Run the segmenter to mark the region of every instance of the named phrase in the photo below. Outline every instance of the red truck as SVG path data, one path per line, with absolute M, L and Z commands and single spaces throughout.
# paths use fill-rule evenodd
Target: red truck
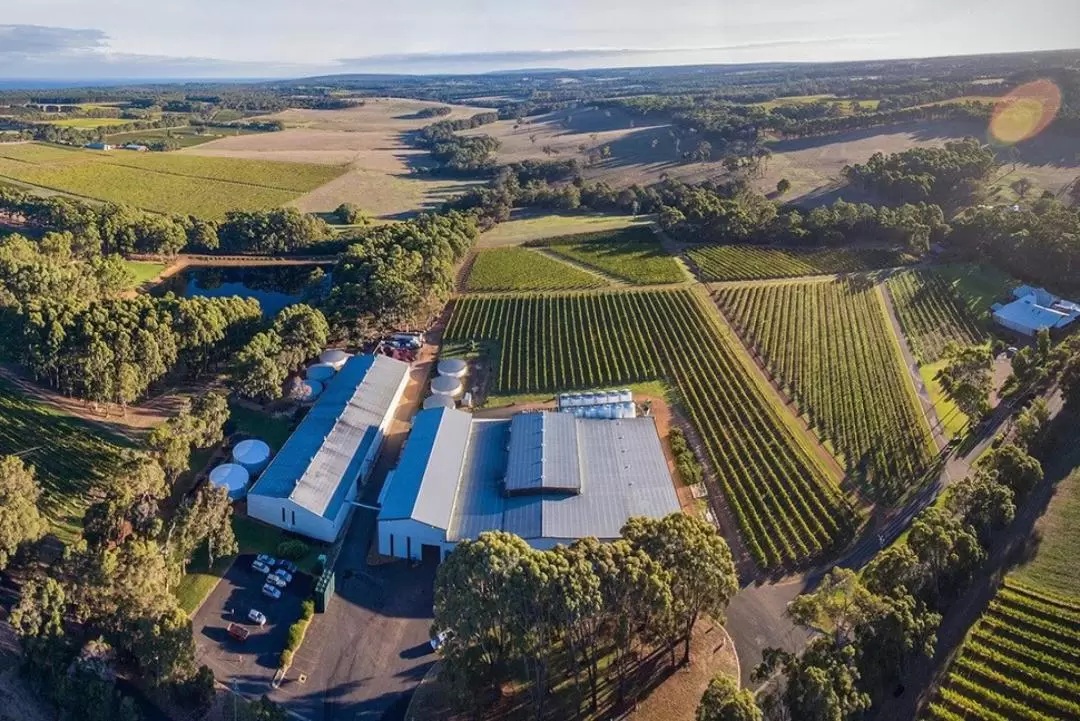
M 250 633 L 249 629 L 243 626 L 230 622 L 228 625 L 227 630 L 230 636 L 239 641 L 242 642 L 246 641 Z

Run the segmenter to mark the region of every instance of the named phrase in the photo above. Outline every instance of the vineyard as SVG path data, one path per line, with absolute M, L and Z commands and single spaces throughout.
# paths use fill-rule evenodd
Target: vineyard
M 973 628 L 924 717 L 940 721 L 958 721 L 962 719 L 1030 719 L 1034 721 L 1062 721 L 1080 718 L 1080 602 L 1040 591 L 1007 578 L 1005 583 Z
M 620 230 L 600 232 L 550 239 L 538 242 L 547 251 L 590 267 L 631 284 L 640 285 L 678 283 L 689 279 L 675 258 L 665 253 L 655 235 L 648 227 L 637 226 Z
M 757 350 L 767 370 L 806 415 L 811 426 L 834 447 L 850 471 L 876 499 L 890 501 L 901 495 L 926 469 L 935 449 L 931 433 L 911 384 L 906 377 L 898 343 L 889 324 L 882 300 L 874 284 L 856 280 L 837 280 L 724 287 L 713 296 L 744 339 Z
M 930 364 L 940 359 L 946 346 L 951 342 L 963 346 L 980 344 L 986 339 L 975 318 L 964 303 L 958 298 L 951 285 L 935 272 L 928 270 L 907 270 L 893 275 L 886 281 L 898 318 L 915 356 L 920 364 Z
M 597 275 L 579 269 L 531 250 L 513 247 L 479 251 L 473 264 L 466 283 L 467 290 L 475 292 L 490 291 L 508 291 L 582 289 L 602 287 L 608 285 L 607 281 Z
M 712 245 L 689 249 L 687 257 L 698 267 L 701 281 L 735 281 L 860 272 L 902 265 L 910 261 L 903 253 L 887 249 L 861 248 L 813 249 L 785 249 L 767 248 L 749 245 Z
M 705 441 L 706 451 L 742 531 L 747 548 L 761 566 L 769 568 L 788 566 L 817 556 L 850 538 L 858 518 L 846 499 L 800 445 L 743 366 L 736 347 L 698 295 L 690 289 L 535 296 L 479 296 L 458 300 L 444 337 L 445 342 L 489 341 L 495 346 L 494 393 L 551 393 L 562 390 L 616 386 L 661 378 L 672 383 L 687 414 Z

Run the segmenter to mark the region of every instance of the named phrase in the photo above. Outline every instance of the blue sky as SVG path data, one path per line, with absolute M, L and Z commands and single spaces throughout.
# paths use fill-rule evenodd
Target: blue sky
M 512 0 L 203 0 L 0 0 L 0 78 L 48 78 L 287 77 L 340 72 L 475 72 L 536 67 L 582 68 L 672 64 L 851 60 L 1080 47 L 1080 0 L 543 0 L 531 3 Z

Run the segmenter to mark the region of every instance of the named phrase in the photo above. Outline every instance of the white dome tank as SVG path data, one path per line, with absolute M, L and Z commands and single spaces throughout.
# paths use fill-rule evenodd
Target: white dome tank
M 215 486 L 227 488 L 230 499 L 237 500 L 245 496 L 250 476 L 248 472 L 243 466 L 233 463 L 225 463 L 214 468 L 209 475 L 209 482 Z
M 467 374 L 468 368 L 467 362 L 459 358 L 449 358 L 444 360 L 440 360 L 437 367 L 439 375 L 457 378 L 462 378 Z
M 305 372 L 305 377 L 309 380 L 325 383 L 335 376 L 336 370 L 335 366 L 329 363 L 317 363 L 308 367 Z
M 270 446 L 260 439 L 248 439 L 240 442 L 232 450 L 232 462 L 241 466 L 247 470 L 249 474 L 256 475 L 268 465 L 271 453 Z
M 423 409 L 442 408 L 449 408 L 454 409 L 456 405 L 452 397 L 447 395 L 441 395 L 433 394 L 424 400 L 423 405 Z
M 340 370 L 352 355 L 341 349 L 329 349 L 320 354 L 319 359 L 320 363 L 331 365 L 337 370 Z
M 431 385 L 431 393 L 437 395 L 442 395 L 450 397 L 455 397 L 461 393 L 462 387 L 460 380 L 447 376 L 439 376 L 432 380 Z

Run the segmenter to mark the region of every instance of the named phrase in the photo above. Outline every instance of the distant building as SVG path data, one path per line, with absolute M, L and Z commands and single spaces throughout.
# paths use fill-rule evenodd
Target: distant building
M 540 550 L 588 536 L 613 541 L 631 516 L 661 517 L 681 509 L 653 418 L 602 419 L 577 417 L 568 413 L 542 412 L 519 413 L 508 420 L 476 419 L 466 412 L 447 408 L 434 408 L 418 413 L 397 467 L 389 476 L 379 499 L 378 548 L 383 555 L 414 559 L 441 560 L 459 541 L 476 538 L 483 531 L 500 530 L 515 533 Z
M 359 487 L 366 481 L 379 455 L 384 435 L 392 420 L 409 378 L 409 365 L 384 356 L 361 355 L 348 358 L 341 369 L 330 381 L 314 405 L 248 493 L 248 515 L 268 523 L 321 541 L 332 542 L 337 538 L 351 509 Z
M 92 142 L 85 145 L 84 147 L 88 149 L 98 150 L 103 151 L 109 151 L 113 150 L 114 146 L 103 142 Z
M 1060 299 L 1044 289 L 1026 285 L 1022 285 L 1013 291 L 1014 300 L 1007 304 L 995 304 L 992 309 L 993 319 L 1000 325 L 1017 333 L 1027 336 L 1033 336 L 1042 329 L 1049 329 L 1053 332 L 1064 328 L 1080 317 L 1080 305 Z
M 141 152 L 149 152 L 149 147 L 145 145 L 137 144 L 127 144 L 121 147 L 126 150 Z

